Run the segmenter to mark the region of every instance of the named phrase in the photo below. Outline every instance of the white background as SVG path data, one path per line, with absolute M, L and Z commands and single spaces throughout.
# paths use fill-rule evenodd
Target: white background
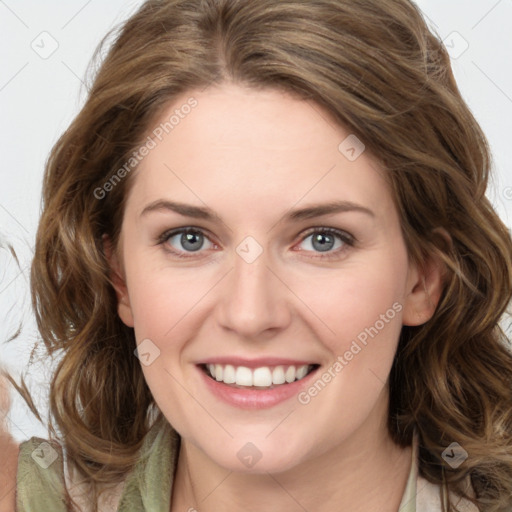
M 52 146 L 76 114 L 85 97 L 86 89 L 82 83 L 88 63 L 96 46 L 109 29 L 124 19 L 140 5 L 140 1 L 111 0 L 107 2 L 78 0 L 63 2 L 48 0 L 44 2 L 0 0 L 0 131 L 1 149 L 0 172 L 0 244 L 11 243 L 17 251 L 21 266 L 21 271 L 6 250 L 0 249 L 0 361 L 15 374 L 26 367 L 32 346 L 37 337 L 28 294 L 29 267 L 40 208 L 40 193 L 44 162 Z M 429 20 L 429 24 L 452 49 L 452 58 L 455 75 L 462 93 L 489 138 L 495 161 L 495 177 L 488 195 L 507 225 L 512 226 L 512 40 L 510 28 L 512 21 L 512 0 L 423 0 L 418 3 Z M 45 436 L 45 431 L 30 415 L 19 399 L 15 398 L 9 421 L 12 433 L 19 441 L 35 435 Z M 36 365 L 28 376 L 39 404 L 44 402 L 44 384 L 50 373 L 48 366 Z M 9 344 L 1 343 L 14 333 L 21 322 L 24 327 L 19 337 Z M 52 45 L 59 45 L 51 56 L 37 54 L 52 50 Z

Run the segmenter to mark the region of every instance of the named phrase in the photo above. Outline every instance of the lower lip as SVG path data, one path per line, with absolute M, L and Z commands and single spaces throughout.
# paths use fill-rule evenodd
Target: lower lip
M 292 383 L 280 385 L 271 389 L 250 389 L 236 388 L 213 379 L 206 374 L 201 367 L 197 367 L 208 389 L 217 397 L 230 405 L 244 409 L 256 410 L 269 408 L 286 401 L 293 397 L 298 395 L 302 388 L 306 386 L 316 373 L 319 368 L 316 368 L 304 378 L 298 381 Z

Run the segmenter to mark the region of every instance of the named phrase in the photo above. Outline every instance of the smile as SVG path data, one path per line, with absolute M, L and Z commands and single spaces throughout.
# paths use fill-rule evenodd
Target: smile
M 303 379 L 319 366 L 315 364 L 303 365 L 299 366 L 289 365 L 263 366 L 251 369 L 245 366 L 236 366 L 228 364 L 206 364 L 201 366 L 207 375 L 218 382 L 221 382 L 235 388 L 268 389 L 272 389 L 278 386 L 286 385 Z

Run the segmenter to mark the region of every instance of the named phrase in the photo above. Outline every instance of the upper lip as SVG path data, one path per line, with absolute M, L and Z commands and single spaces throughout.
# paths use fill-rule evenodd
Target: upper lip
M 196 364 L 201 365 L 215 364 L 224 365 L 231 365 L 237 367 L 255 368 L 269 366 L 294 366 L 298 367 L 306 365 L 310 365 L 317 364 L 310 360 L 308 361 L 275 357 L 269 357 L 253 359 L 249 359 L 238 357 L 214 357 L 202 360 Z

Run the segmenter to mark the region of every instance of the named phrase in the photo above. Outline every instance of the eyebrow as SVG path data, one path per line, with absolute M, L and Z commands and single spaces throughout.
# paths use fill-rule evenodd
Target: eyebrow
M 350 212 L 360 212 L 375 218 L 375 213 L 370 209 L 356 203 L 349 201 L 335 201 L 326 203 L 316 204 L 306 207 L 289 211 L 283 216 L 279 222 L 283 221 L 300 221 L 331 214 Z M 160 199 L 153 202 L 146 206 L 141 213 L 141 216 L 157 211 L 171 211 L 179 214 L 183 216 L 210 221 L 217 221 L 222 222 L 221 217 L 210 209 L 206 207 L 201 207 L 173 201 Z

